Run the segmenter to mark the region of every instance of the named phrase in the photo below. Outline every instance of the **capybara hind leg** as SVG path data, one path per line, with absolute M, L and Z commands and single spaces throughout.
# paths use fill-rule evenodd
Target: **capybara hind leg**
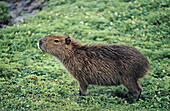
M 131 104 L 133 103 L 137 100 L 139 99 L 140 95 L 142 90 L 140 84 L 137 82 L 133 81 L 129 81 L 125 84 L 123 85 L 131 92 L 133 97 L 132 98 L 130 101 L 127 102 Z
M 82 100 L 86 100 L 85 97 L 87 94 L 87 89 L 88 85 L 80 84 L 79 85 L 79 92 L 80 98 L 75 102 L 78 102 Z

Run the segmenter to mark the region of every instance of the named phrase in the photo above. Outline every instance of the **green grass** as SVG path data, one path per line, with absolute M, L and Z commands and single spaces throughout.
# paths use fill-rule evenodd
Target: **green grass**
M 13 26 L 8 26 L 4 29 L 0 30 L 0 110 L 70 110 L 99 110 L 103 111 L 118 110 L 131 110 L 129 111 L 137 110 L 141 111 L 156 110 L 169 110 L 169 100 L 170 66 L 169 68 L 170 60 L 170 36 L 169 32 L 170 20 L 169 22 L 170 16 L 169 0 L 119 0 L 98 0 L 94 1 L 88 0 L 81 1 L 71 0 L 49 0 L 46 9 L 37 13 L 33 18 L 29 17 L 21 23 L 18 23 Z M 74 95 L 79 92 L 77 83 L 66 71 L 58 61 L 53 57 L 40 51 L 37 46 L 39 38 L 52 34 L 65 34 L 72 36 L 80 41 L 80 43 L 88 43 L 92 44 L 96 43 L 111 44 L 123 44 L 135 47 L 136 48 L 145 55 L 151 64 L 151 70 L 140 82 L 143 87 L 143 91 L 140 100 L 133 104 L 126 104 L 126 100 L 116 96 L 116 94 L 124 94 L 128 91 L 123 86 L 115 87 L 106 87 L 90 86 L 88 89 L 87 101 L 83 101 L 79 103 L 74 102 L 78 97 Z
M 8 11 L 8 3 L 1 1 L 0 2 L 0 16 L 1 14 L 0 19 L 0 24 L 8 24 L 10 22 L 11 16 L 9 12 Z

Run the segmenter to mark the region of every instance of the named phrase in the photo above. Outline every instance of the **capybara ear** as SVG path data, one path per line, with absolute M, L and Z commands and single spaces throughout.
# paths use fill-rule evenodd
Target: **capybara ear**
M 70 44 L 71 40 L 71 39 L 68 35 L 66 39 L 65 37 L 65 44 L 68 45 Z

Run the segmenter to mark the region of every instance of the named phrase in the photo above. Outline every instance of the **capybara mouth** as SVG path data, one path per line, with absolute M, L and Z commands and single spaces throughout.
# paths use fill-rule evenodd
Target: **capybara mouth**
M 46 52 L 45 51 L 43 48 L 42 49 L 40 45 L 39 48 L 42 52 Z

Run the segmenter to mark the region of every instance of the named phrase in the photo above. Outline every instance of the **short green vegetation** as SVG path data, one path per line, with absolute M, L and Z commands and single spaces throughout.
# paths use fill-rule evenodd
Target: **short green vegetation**
M 73 110 L 102 111 L 137 111 L 150 111 L 157 110 L 155 111 L 169 110 L 169 103 L 170 65 L 170 34 L 169 30 L 170 22 L 170 13 L 169 0 L 91 0 L 49 0 L 46 9 L 37 13 L 34 17 L 30 17 L 12 26 L 8 26 L 0 31 L 0 110 L 41 110 L 55 110 L 64 111 Z M 74 94 L 78 93 L 78 87 L 76 82 L 66 71 L 58 61 L 53 57 L 40 51 L 37 46 L 39 38 L 53 34 L 65 34 L 73 37 L 77 39 L 82 43 L 88 43 L 92 44 L 96 43 L 111 44 L 122 44 L 135 47 L 145 55 L 151 64 L 151 70 L 140 82 L 143 87 L 143 91 L 140 100 L 133 104 L 127 104 L 125 99 L 115 96 L 120 93 L 124 94 L 128 91 L 122 86 L 114 87 L 104 87 L 90 86 L 88 89 L 87 101 L 83 101 L 79 103 L 74 102 L 78 97 Z
M 8 10 L 8 4 L 5 2 L 0 1 L 0 24 L 8 24 L 10 22 L 11 16 Z

